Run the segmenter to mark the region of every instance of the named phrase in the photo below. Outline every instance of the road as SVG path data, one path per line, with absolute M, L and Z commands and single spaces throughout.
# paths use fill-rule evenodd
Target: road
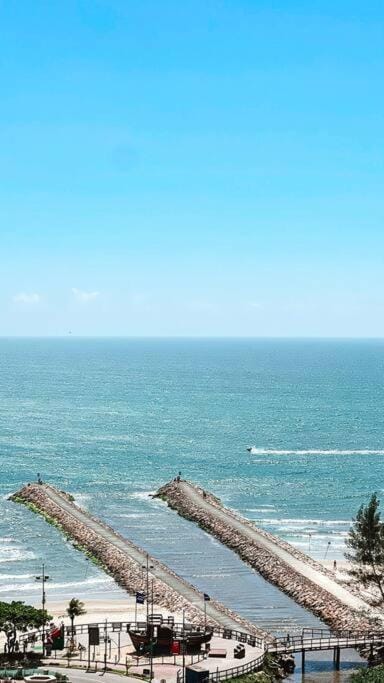
M 138 683 L 138 678 L 136 677 L 123 676 L 120 674 L 116 674 L 108 672 L 104 674 L 102 671 L 98 672 L 91 671 L 87 672 L 85 669 L 56 667 L 50 665 L 46 667 L 41 667 L 40 671 L 49 671 L 61 673 L 67 675 L 70 682 L 75 683 L 103 683 L 123 683 Z
M 263 547 L 305 578 L 327 591 L 341 602 L 351 608 L 357 610 L 363 609 L 372 611 L 372 607 L 367 603 L 352 593 L 328 576 L 320 571 L 315 569 L 311 564 L 299 559 L 276 543 L 268 539 L 255 528 L 250 527 L 246 521 L 242 521 L 223 508 L 219 508 L 212 504 L 206 499 L 188 482 L 180 481 L 179 486 L 186 498 L 201 509 L 206 511 L 217 520 L 229 526 L 249 541 Z
M 128 557 L 132 559 L 141 567 L 147 563 L 147 553 L 130 542 L 122 538 L 86 512 L 69 501 L 66 497 L 50 486 L 45 484 L 44 489 L 46 495 L 57 505 L 75 520 L 84 524 L 99 536 L 107 541 Z M 171 572 L 163 565 L 151 556 L 150 563 L 153 567 L 150 571 L 150 575 L 158 579 L 181 595 L 186 600 L 202 613 L 203 619 L 203 596 L 198 590 Z M 212 602 L 206 602 L 206 615 L 222 627 L 245 632 L 246 628 L 233 619 L 228 615 L 216 608 Z

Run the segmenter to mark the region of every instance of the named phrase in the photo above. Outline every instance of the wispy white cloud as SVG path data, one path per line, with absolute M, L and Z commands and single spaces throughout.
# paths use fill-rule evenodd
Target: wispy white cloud
M 76 288 L 72 288 L 72 293 L 77 301 L 78 301 L 82 303 L 87 303 L 96 299 L 100 297 L 100 292 L 96 291 L 89 291 L 81 290 Z
M 12 297 L 12 300 L 17 303 L 28 304 L 36 304 L 40 303 L 41 299 L 41 296 L 37 293 L 34 292 L 30 293 L 24 292 L 20 292 Z

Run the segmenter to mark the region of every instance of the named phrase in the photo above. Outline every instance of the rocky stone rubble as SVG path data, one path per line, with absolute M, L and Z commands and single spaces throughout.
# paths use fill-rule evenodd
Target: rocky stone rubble
M 364 614 L 345 605 L 330 593 L 318 586 L 288 565 L 281 559 L 264 547 L 250 540 L 226 522 L 217 519 L 214 514 L 210 514 L 187 499 L 175 479 L 159 489 L 156 495 L 164 500 L 181 515 L 195 522 L 235 552 L 246 562 L 268 580 L 294 599 L 297 603 L 308 609 L 320 618 L 334 630 L 372 631 L 376 629 L 383 630 L 383 624 L 377 625 L 375 620 Z M 334 576 L 319 564 L 285 542 L 262 530 L 257 527 L 257 532 L 308 564 L 328 575 L 334 580 Z M 216 507 L 223 509 L 222 505 L 217 498 L 188 482 L 192 486 L 210 503 Z M 225 508 L 226 513 L 244 522 L 244 519 L 232 511 Z M 246 524 L 255 529 L 255 525 L 247 519 Z
M 40 512 L 46 519 L 58 525 L 79 549 L 83 550 L 100 563 L 104 570 L 108 572 L 128 593 L 133 594 L 137 591 L 145 591 L 146 587 L 141 565 L 120 550 L 112 543 L 101 537 L 86 524 L 76 520 L 51 499 L 47 494 L 47 490 L 51 489 L 76 508 L 79 509 L 67 494 L 45 484 L 41 485 L 32 483 L 27 485 L 10 498 L 16 501 L 31 505 L 36 512 Z M 158 579 L 154 577 L 153 588 L 153 595 L 154 603 L 168 610 L 173 613 L 185 611 L 186 618 L 193 623 L 201 623 L 203 615 L 202 610 L 190 603 L 175 590 Z M 211 604 L 223 614 L 229 616 L 238 623 L 239 629 L 263 638 L 269 638 L 268 634 L 263 631 L 233 612 L 217 601 L 212 600 Z M 137 547 L 98 519 L 94 518 L 81 508 L 82 513 L 86 515 L 89 520 L 94 520 L 116 537 L 123 538 L 124 542 L 133 548 Z M 174 572 L 154 558 L 150 558 L 150 564 L 164 568 L 170 576 L 177 576 Z M 201 595 L 196 589 L 196 601 L 201 603 Z M 184 580 L 184 584 L 191 588 Z

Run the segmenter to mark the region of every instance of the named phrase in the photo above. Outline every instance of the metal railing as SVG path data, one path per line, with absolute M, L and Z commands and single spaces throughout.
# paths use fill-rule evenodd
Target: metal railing
M 218 681 L 225 680 L 262 669 L 265 655 L 265 643 L 262 638 L 242 631 L 218 626 L 212 626 L 212 634 L 222 638 L 236 641 L 263 650 L 262 654 L 253 660 L 244 664 L 221 671 L 214 672 L 209 675 L 209 681 Z M 102 633 L 128 633 L 130 629 L 141 628 L 146 628 L 147 624 L 143 621 L 125 621 L 117 622 L 111 621 L 107 622 L 106 621 L 88 624 L 75 624 L 73 630 L 71 626 L 65 626 L 65 632 L 66 636 L 78 635 L 88 635 L 88 631 L 89 627 L 98 627 Z M 182 634 L 185 629 L 185 624 L 181 623 L 174 623 L 172 616 L 169 620 L 164 619 L 162 623 L 172 625 L 176 633 Z M 69 661 L 85 661 L 88 657 L 88 653 L 80 653 L 76 656 L 72 656 Z M 91 663 L 94 666 L 108 664 L 117 664 L 117 662 L 105 661 L 101 661 L 92 656 Z M 28 639 L 39 636 L 39 631 L 22 634 L 20 639 Z M 194 661 L 198 661 L 205 657 L 207 653 L 203 652 L 201 656 L 195 655 Z M 145 665 L 144 658 L 140 658 L 141 662 Z
M 103 632 L 121 632 L 128 633 L 130 629 L 145 629 L 148 624 L 144 621 L 122 621 L 120 622 L 107 621 L 84 624 L 75 624 L 72 631 L 72 626 L 65 626 L 65 636 L 88 634 L 89 627 L 98 628 Z M 264 640 L 260 637 L 244 632 L 218 626 L 212 626 L 212 633 L 224 639 L 229 639 L 263 649 L 264 645 Z M 188 634 L 191 630 L 190 624 L 175 623 L 172 617 L 168 619 L 163 619 L 162 623 L 172 625 L 176 634 Z M 31 631 L 20 635 L 19 641 L 27 640 L 40 635 L 40 631 Z M 204 627 L 200 626 L 203 633 Z M 192 628 L 198 628 L 193 625 Z
M 266 652 L 263 652 L 260 656 L 249 662 L 239 666 L 230 668 L 225 670 L 217 671 L 209 674 L 208 680 L 214 682 L 234 678 L 253 672 L 260 670 L 263 666 Z
M 255 647 L 262 649 L 264 648 L 264 640 L 260 637 L 244 632 L 222 627 L 216 626 L 212 626 L 213 634 L 218 636 L 224 639 L 229 639 Z
M 384 644 L 384 632 L 360 632 L 344 630 L 332 631 L 325 629 L 303 629 L 301 635 L 288 635 L 284 638 L 277 638 L 271 643 L 266 644 L 263 638 L 247 633 L 219 626 L 212 626 L 213 634 L 224 639 L 234 640 L 262 650 L 261 654 L 253 660 L 228 669 L 211 672 L 206 679 L 211 683 L 215 683 L 237 677 L 260 670 L 263 666 L 266 653 L 275 654 L 291 653 L 302 651 L 311 651 L 364 646 L 378 644 Z M 88 627 L 99 627 L 100 631 L 112 633 L 123 632 L 128 633 L 130 628 L 146 628 L 146 622 L 125 621 L 119 622 L 103 622 L 88 624 L 78 624 L 73 627 L 75 635 L 88 634 Z M 172 617 L 169 621 L 177 633 L 183 633 L 183 623 L 174 623 Z M 21 634 L 20 640 L 38 635 L 39 632 Z M 72 635 L 72 629 L 69 625 L 64 628 L 68 636 Z M 105 664 L 105 661 L 92 660 L 92 665 Z M 108 660 L 108 664 L 117 664 Z M 165 619 L 162 623 L 169 623 Z
M 384 632 L 374 633 L 365 632 L 341 631 L 332 632 L 324 629 L 303 629 L 301 636 L 288 636 L 284 638 L 276 639 L 274 642 L 267 645 L 266 650 L 272 654 L 292 653 L 302 651 L 316 651 L 337 648 L 343 649 L 384 643 Z
M 323 638 L 336 637 L 340 638 L 365 637 L 373 638 L 377 637 L 381 637 L 384 635 L 384 631 L 360 631 L 345 629 L 336 629 L 332 630 L 319 628 L 302 628 L 302 634 L 304 638 Z
M 249 662 L 239 666 L 215 672 L 209 674 L 207 680 L 212 683 L 237 677 L 260 670 L 263 666 L 266 654 L 285 654 L 302 651 L 330 650 L 338 647 L 340 649 L 357 647 L 367 645 L 384 644 L 384 632 L 380 633 L 354 632 L 345 630 L 333 632 L 325 629 L 303 629 L 301 636 L 288 636 L 285 638 L 276 639 L 273 643 L 266 644 L 260 639 L 255 639 L 260 641 L 264 651 L 260 656 Z M 218 629 L 219 632 L 224 629 Z

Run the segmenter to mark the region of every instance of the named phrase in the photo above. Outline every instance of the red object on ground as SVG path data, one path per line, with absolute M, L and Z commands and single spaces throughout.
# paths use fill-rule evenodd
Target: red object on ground
M 171 653 L 175 655 L 181 654 L 180 653 L 180 642 L 178 641 L 173 641 L 172 644 L 171 649 Z

